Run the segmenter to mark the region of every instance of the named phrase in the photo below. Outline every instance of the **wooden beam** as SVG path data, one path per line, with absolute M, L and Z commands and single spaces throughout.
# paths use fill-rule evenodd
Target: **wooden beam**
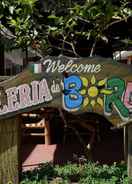
M 36 136 L 41 137 L 42 136 L 43 137 L 47 135 L 48 134 L 40 133 L 24 133 L 24 136 Z
M 5 81 L 3 80 L 7 80 L 11 77 L 9 76 L 1 76 L 0 74 L 0 82 Z
M 128 128 L 128 164 L 127 162 L 128 168 L 128 176 L 132 177 L 132 125 L 129 125 Z
M 39 114 L 31 113 L 24 113 L 20 115 L 23 117 L 36 118 L 40 118 L 41 116 Z
M 18 116 L 14 118 L 12 118 L 0 121 L 0 182 L 1 184 L 5 184 L 9 182 L 17 184 L 19 183 L 19 173 L 21 169 L 20 164 L 20 153 L 19 155 L 20 148 L 19 150 L 20 142 L 19 125 L 20 125 Z
M 120 129 L 126 126 L 128 126 L 132 124 L 132 119 L 128 120 L 130 121 L 122 122 L 113 127 L 111 127 L 111 130 L 118 129 Z
M 5 64 L 4 64 L 4 45 L 2 43 L 0 43 L 0 75 L 4 75 L 5 74 Z M 0 41 L 1 42 L 1 41 Z

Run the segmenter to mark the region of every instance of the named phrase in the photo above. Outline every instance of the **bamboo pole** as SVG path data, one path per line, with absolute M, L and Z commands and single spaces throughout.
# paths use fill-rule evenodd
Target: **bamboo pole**
M 19 123 L 19 118 L 15 117 L 16 118 L 12 118 L 0 121 L 0 184 L 12 183 L 17 184 L 19 183 L 19 173 L 21 169 L 20 164 L 20 150 L 19 148 L 20 144 Z

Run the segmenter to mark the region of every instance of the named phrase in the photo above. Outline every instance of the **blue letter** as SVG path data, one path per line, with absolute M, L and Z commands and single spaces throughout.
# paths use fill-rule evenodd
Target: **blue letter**
M 81 106 L 83 99 L 83 98 L 79 93 L 79 91 L 82 87 L 82 82 L 78 76 L 73 75 L 67 78 L 64 78 L 64 99 L 65 107 L 69 109 L 73 109 L 78 108 Z

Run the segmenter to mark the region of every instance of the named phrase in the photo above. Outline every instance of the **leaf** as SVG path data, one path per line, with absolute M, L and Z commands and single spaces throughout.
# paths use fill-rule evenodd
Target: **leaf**
M 95 76 L 93 75 L 91 79 L 91 83 L 93 86 L 96 82 Z
M 91 100 L 90 105 L 91 103 L 92 107 L 94 107 L 96 103 L 95 104 L 95 100 Z
M 49 31 L 56 31 L 57 29 L 57 27 L 53 27 L 49 26 Z
M 89 98 L 87 97 L 85 97 L 83 103 L 83 107 L 84 107 L 88 106 L 89 102 Z
M 108 42 L 108 38 L 105 36 L 100 36 L 102 40 L 106 42 L 107 44 Z
M 98 97 L 97 99 L 97 103 L 101 106 L 103 107 L 103 102 L 102 98 Z
M 88 87 L 88 79 L 85 77 L 80 77 L 82 81 L 84 87 Z
M 48 19 L 56 19 L 59 18 L 54 15 L 50 15 L 49 14 Z
M 11 26 L 17 26 L 17 21 L 15 19 L 11 19 L 9 23 L 10 23 Z
M 81 95 L 85 95 L 86 93 L 86 89 L 82 89 L 80 92 Z
M 105 95 L 110 95 L 114 92 L 112 90 L 108 89 L 103 89 L 99 92 Z
M 106 79 L 105 79 L 98 81 L 98 86 L 104 86 L 106 82 Z
M 14 6 L 10 6 L 9 9 L 10 13 L 13 14 L 15 9 L 15 7 Z

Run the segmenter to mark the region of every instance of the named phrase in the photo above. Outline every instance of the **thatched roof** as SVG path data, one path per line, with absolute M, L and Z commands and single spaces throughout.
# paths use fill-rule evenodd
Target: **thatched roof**
M 14 46 L 15 42 L 14 41 L 15 37 L 11 31 L 5 27 L 0 25 L 0 44 L 4 45 L 5 50 L 11 50 Z
M 9 40 L 16 38 L 15 37 L 10 30 L 3 26 L 0 28 L 0 36 L 5 38 Z

